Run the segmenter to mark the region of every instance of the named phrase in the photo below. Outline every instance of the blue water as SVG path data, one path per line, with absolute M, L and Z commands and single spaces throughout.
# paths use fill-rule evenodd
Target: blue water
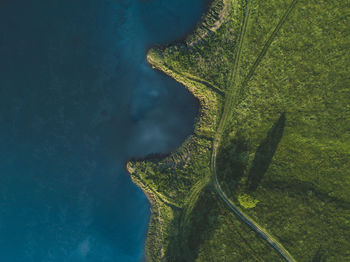
M 0 261 L 4 262 L 125 261 L 140 261 L 143 257 L 145 236 L 149 218 L 149 204 L 143 193 L 131 181 L 124 168 L 125 161 L 131 157 L 137 157 L 156 152 L 167 152 L 176 148 L 192 131 L 197 109 L 196 101 L 184 88 L 171 79 L 151 69 L 144 60 L 147 48 L 155 44 L 166 43 L 183 37 L 196 24 L 205 8 L 205 0 L 1 0 L 0 5 Z

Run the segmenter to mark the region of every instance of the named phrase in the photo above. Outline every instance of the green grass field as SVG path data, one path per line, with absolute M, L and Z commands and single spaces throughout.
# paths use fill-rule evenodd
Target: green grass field
M 150 261 L 258 261 L 283 261 L 282 257 L 242 221 L 230 211 L 213 188 L 211 162 L 213 143 L 219 139 L 216 169 L 217 178 L 223 190 L 233 203 L 284 246 L 296 261 L 350 261 L 350 29 L 350 2 L 342 0 L 325 1 L 287 0 L 215 0 L 209 14 L 187 42 L 165 48 L 150 49 L 148 60 L 153 66 L 169 75 L 186 86 L 200 100 L 201 108 L 194 134 L 175 152 L 163 159 L 129 162 L 133 180 L 152 196 L 153 210 L 146 248 Z M 209 30 L 221 13 L 220 27 Z

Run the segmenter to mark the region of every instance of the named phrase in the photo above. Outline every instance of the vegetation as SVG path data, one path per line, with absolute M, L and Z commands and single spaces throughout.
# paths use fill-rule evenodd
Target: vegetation
M 270 234 L 298 261 L 350 261 L 350 73 L 350 54 L 349 50 L 350 38 L 350 2 L 341 0 L 217 0 L 212 3 L 212 8 L 196 31 L 183 44 L 149 50 L 148 61 L 156 68 L 161 70 L 186 86 L 200 101 L 201 109 L 194 133 L 177 151 L 162 159 L 131 161 L 128 165 L 132 178 L 148 195 L 152 203 L 153 214 L 151 220 L 146 249 L 150 261 L 268 261 L 282 261 L 282 257 L 235 214 L 218 195 L 211 163 L 216 162 L 217 180 L 230 201 Z M 218 146 L 218 153 L 213 154 Z

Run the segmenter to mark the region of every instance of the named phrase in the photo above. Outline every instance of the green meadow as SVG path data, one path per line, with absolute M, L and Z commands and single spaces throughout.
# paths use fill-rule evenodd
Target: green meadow
M 219 184 L 231 202 L 255 223 L 263 228 L 290 253 L 296 261 L 328 261 L 341 262 L 350 261 L 350 1 L 340 0 L 215 0 L 207 15 L 202 20 L 195 31 L 182 43 L 165 47 L 157 47 L 150 50 L 147 57 L 150 64 L 177 80 L 190 90 L 200 103 L 200 111 L 193 133 L 178 150 L 164 158 L 129 162 L 128 166 L 132 179 L 147 193 L 152 205 L 152 214 L 145 251 L 150 261 L 284 261 L 280 254 L 231 210 L 218 195 L 211 163 L 216 162 L 216 174 Z M 217 146 L 219 151 L 213 155 L 213 149 Z

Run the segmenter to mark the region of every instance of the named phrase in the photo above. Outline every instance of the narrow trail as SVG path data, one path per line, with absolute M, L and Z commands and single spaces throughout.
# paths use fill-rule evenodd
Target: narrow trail
M 246 0 L 246 5 L 237 48 L 234 59 L 233 68 L 229 76 L 226 88 L 227 92 L 225 94 L 223 91 L 207 82 L 187 76 L 183 76 L 190 80 L 198 82 L 205 85 L 210 89 L 225 98 L 223 111 L 218 126 L 217 131 L 212 143 L 212 150 L 210 160 L 210 173 L 194 185 L 188 195 L 183 206 L 182 213 L 180 220 L 179 233 L 182 237 L 185 232 L 184 226 L 193 207 L 193 203 L 195 203 L 204 187 L 211 184 L 216 192 L 226 205 L 241 221 L 245 223 L 257 234 L 266 241 L 275 251 L 279 253 L 282 258 L 289 262 L 295 262 L 295 260 L 285 248 L 264 229 L 255 222 L 230 200 L 220 186 L 217 176 L 216 161 L 218 149 L 222 141 L 222 138 L 225 127 L 232 113 L 232 108 L 238 101 L 246 85 L 254 74 L 256 69 L 267 52 L 277 34 L 285 22 L 299 0 L 293 0 L 288 8 L 281 18 L 271 34 L 265 43 L 263 48 L 254 62 L 247 75 L 241 83 L 238 72 L 241 64 L 241 55 L 251 12 L 251 0 Z M 180 243 L 183 254 L 185 256 L 191 253 L 187 248 Z M 166 205 L 178 208 L 178 206 L 170 202 L 163 201 Z M 163 199 L 158 196 L 161 200 Z
M 192 76 L 189 76 L 187 73 L 186 75 L 181 73 L 181 72 L 169 67 L 168 65 L 164 64 L 168 69 L 168 70 L 172 71 L 180 76 L 181 76 L 190 80 L 204 85 L 209 89 L 221 96 L 224 97 L 225 97 L 225 93 L 217 87 L 210 83 L 202 79 L 197 78 Z
M 250 14 L 250 1 L 247 1 L 247 5 L 245 15 L 244 13 L 244 18 L 239 38 L 239 42 L 234 60 L 233 69 L 229 77 L 228 84 L 227 82 L 226 90 L 229 90 L 224 103 L 224 107 L 223 111 L 218 127 L 216 137 L 214 143 L 216 142 L 217 138 L 221 138 L 222 133 L 224 129 L 226 122 L 230 115 L 232 106 L 234 104 L 238 87 L 237 75 L 239 66 L 241 61 L 241 55 L 242 47 L 244 42 L 245 36 Z
M 224 91 L 223 91 L 211 84 L 204 80 L 199 79 L 192 77 L 191 77 L 187 75 L 183 75 L 184 77 L 189 79 L 190 80 L 197 82 L 204 85 L 208 88 L 210 89 L 219 95 L 223 97 L 225 97 L 225 95 Z M 181 75 L 180 72 L 179 74 Z
M 217 180 L 217 176 L 215 174 L 214 181 L 214 185 L 217 192 L 221 198 L 226 204 L 235 214 L 237 216 L 262 238 L 267 241 L 269 245 L 273 247 L 285 260 L 291 262 L 295 262 L 294 258 L 291 255 L 284 247 L 265 230 L 240 210 L 236 205 L 232 203 L 223 191 L 220 186 Z
M 185 201 L 184 208 L 183 208 L 180 220 L 179 231 L 180 239 L 184 239 L 185 233 L 185 226 L 187 221 L 188 221 L 190 213 L 194 207 L 193 204 L 197 202 L 198 199 L 200 194 L 204 188 L 209 182 L 210 178 L 210 174 L 209 174 L 197 182 L 191 189 L 188 196 Z M 183 254 L 182 255 L 188 258 L 191 257 L 191 252 L 188 247 L 188 246 L 181 242 L 180 245 Z
M 242 84 L 243 88 L 248 82 L 254 74 L 254 73 L 256 69 L 267 52 L 277 34 L 278 33 L 290 14 L 293 10 L 299 0 L 293 0 L 292 2 L 284 14 L 281 18 L 279 22 L 265 43 L 263 48 L 249 71 Z
M 265 230 L 249 217 L 229 199 L 222 189 L 218 181 L 216 169 L 216 164 L 217 152 L 222 139 L 222 135 L 227 121 L 232 112 L 231 111 L 232 107 L 238 98 L 238 97 L 245 85 L 253 74 L 256 68 L 267 51 L 275 36 L 282 26 L 284 22 L 293 9 L 298 0 L 294 0 L 286 12 L 281 19 L 271 35 L 265 44 L 264 47 L 244 81 L 242 85 L 238 88 L 237 72 L 240 67 L 241 59 L 241 52 L 243 45 L 250 14 L 250 1 L 248 0 L 247 4 L 239 40 L 238 48 L 236 52 L 233 71 L 229 78 L 227 89 L 231 91 L 226 96 L 223 112 L 221 117 L 213 144 L 210 167 L 211 169 L 211 177 L 215 190 L 231 211 L 261 237 L 268 242 L 268 244 L 276 250 L 286 261 L 295 262 L 294 258 L 289 253 L 286 249 Z

